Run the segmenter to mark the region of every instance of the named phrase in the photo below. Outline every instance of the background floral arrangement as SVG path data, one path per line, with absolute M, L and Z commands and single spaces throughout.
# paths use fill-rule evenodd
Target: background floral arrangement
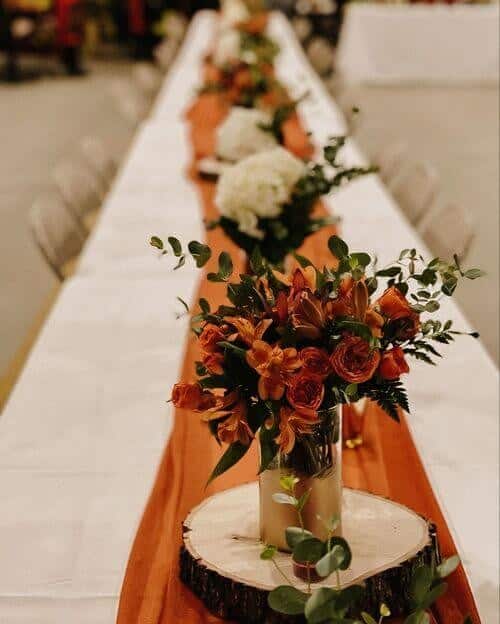
M 324 218 L 314 218 L 312 214 L 315 202 L 330 191 L 358 177 L 373 172 L 373 168 L 345 167 L 336 159 L 345 142 L 345 137 L 334 137 L 323 150 L 324 162 L 305 164 L 284 149 L 279 147 L 250 156 L 224 171 L 218 182 L 215 202 L 221 215 L 220 219 L 211 225 L 220 225 L 228 236 L 250 256 L 257 246 L 266 260 L 276 264 L 281 263 L 287 254 L 299 248 L 306 237 L 332 221 Z
M 478 269 L 462 270 L 457 259 L 451 264 L 435 259 L 428 263 L 414 250 L 403 250 L 396 263 L 377 271 L 372 265 L 372 258 L 365 252 L 351 253 L 343 240 L 333 235 L 327 244 L 333 256 L 331 267 L 316 268 L 307 258 L 296 256 L 301 266 L 290 276 L 280 273 L 265 261 L 257 250 L 251 258 L 252 275 L 244 274 L 226 286 L 229 304 L 212 311 L 207 300 L 199 300 L 200 313 L 192 319 L 201 351 L 201 359 L 196 365 L 197 382 L 175 384 L 172 394 L 173 405 L 199 413 L 218 442 L 229 445 L 212 474 L 211 479 L 223 473 L 244 455 L 255 437 L 260 440 L 262 472 L 278 453 L 289 454 L 302 448 L 306 457 L 316 445 L 314 433 L 322 429 L 331 433 L 331 412 L 335 405 L 367 397 L 378 403 L 391 417 L 398 421 L 398 409 L 409 410 L 406 392 L 399 377 L 409 371 L 408 356 L 433 364 L 439 353 L 435 346 L 451 343 L 459 332 L 452 329 L 452 322 L 420 318 L 423 312 L 434 314 L 439 309 L 441 296 L 451 296 L 460 277 L 475 279 L 482 274 Z M 233 271 L 232 261 L 226 251 L 218 257 L 219 271 L 207 274 L 207 280 L 228 283 Z M 200 268 L 212 255 L 208 246 L 192 241 L 187 248 Z M 186 256 L 179 241 L 171 237 L 169 243 L 181 266 Z M 154 236 L 150 243 L 164 254 L 168 251 L 160 238 Z M 383 280 L 384 287 L 379 298 L 372 297 Z

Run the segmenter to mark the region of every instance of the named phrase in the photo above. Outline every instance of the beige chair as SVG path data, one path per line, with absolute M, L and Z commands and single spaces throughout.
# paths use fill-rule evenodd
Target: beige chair
M 433 168 L 427 163 L 422 162 L 414 164 L 407 173 L 397 180 L 394 186 L 393 193 L 395 198 L 411 223 L 416 224 L 421 220 L 436 198 L 439 188 L 439 177 Z
M 105 144 L 100 138 L 92 136 L 88 136 L 81 141 L 80 148 L 83 157 L 90 168 L 99 178 L 104 188 L 108 188 L 117 171 L 117 165 L 115 161 L 108 151 Z
M 81 250 L 86 237 L 85 233 L 75 216 L 71 213 L 62 198 L 55 196 L 39 197 L 34 203 L 30 213 L 30 225 L 35 240 L 43 256 L 57 277 L 62 281 L 73 272 L 76 260 Z
M 406 143 L 400 142 L 395 142 L 388 145 L 375 156 L 375 164 L 379 169 L 379 174 L 382 179 L 387 185 L 391 184 L 397 175 L 401 173 L 403 167 L 408 153 L 408 147 Z
M 154 96 L 157 92 L 161 85 L 162 74 L 153 64 L 144 62 L 145 63 L 137 63 L 132 66 L 132 76 L 135 83 L 142 92 L 147 96 Z
M 434 255 L 438 256 L 446 260 L 451 260 L 455 252 L 461 260 L 465 258 L 475 234 L 475 225 L 471 216 L 462 205 L 453 202 L 446 204 L 439 205 L 428 213 L 419 226 L 419 232 Z
M 175 39 L 171 38 L 167 38 L 157 45 L 154 50 L 153 53 L 155 60 L 160 68 L 165 72 L 169 69 L 176 55 L 178 48 L 178 43 Z
M 97 177 L 88 169 L 83 166 L 71 161 L 63 162 L 56 166 L 53 173 L 53 178 L 57 188 L 67 206 L 78 220 L 82 223 L 87 231 L 91 230 L 95 222 L 98 210 L 100 206 L 105 193 L 105 190 Z
M 121 115 L 134 127 L 138 125 L 147 117 L 151 104 L 151 98 L 142 93 L 138 88 L 131 80 L 123 79 L 114 79 L 110 84 L 109 88 L 118 110 Z

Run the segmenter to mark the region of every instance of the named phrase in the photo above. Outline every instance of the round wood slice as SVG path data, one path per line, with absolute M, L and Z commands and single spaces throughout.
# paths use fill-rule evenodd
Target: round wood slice
M 191 512 L 185 521 L 180 567 L 182 579 L 212 612 L 223 618 L 250 623 L 273 622 L 300 622 L 301 618 L 275 615 L 267 606 L 267 592 L 285 583 L 273 564 L 259 558 L 262 547 L 259 538 L 258 515 L 258 484 L 253 482 L 217 494 L 205 500 Z M 343 587 L 355 583 L 365 585 L 365 597 L 361 609 L 377 614 L 380 602 L 386 602 L 394 615 L 403 615 L 408 611 L 409 583 L 414 569 L 422 564 L 440 561 L 435 527 L 410 509 L 380 497 L 361 491 L 344 488 L 342 520 L 344 537 L 349 541 L 353 555 L 351 567 L 340 575 Z M 275 560 L 290 579 L 299 587 L 305 589 L 305 584 L 293 576 L 290 554 L 278 553 Z M 334 586 L 334 576 L 313 586 Z

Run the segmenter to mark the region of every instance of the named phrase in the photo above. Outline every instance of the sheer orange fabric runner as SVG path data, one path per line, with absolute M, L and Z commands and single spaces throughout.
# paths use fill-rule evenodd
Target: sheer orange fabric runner
M 255 445 L 238 464 L 205 489 L 206 479 L 220 455 L 220 450 L 197 415 L 184 410 L 176 410 L 174 426 L 160 465 L 159 470 L 132 548 L 122 589 L 117 624 L 214 624 L 222 621 L 208 612 L 197 598 L 179 581 L 178 566 L 182 522 L 192 507 L 211 494 L 256 478 L 257 459 Z M 399 426 L 374 405 L 368 405 L 363 433 L 364 444 L 356 449 L 344 451 L 344 481 L 347 486 L 367 490 L 404 504 L 436 523 L 443 556 L 449 556 L 457 551 L 413 442 L 404 417 Z M 462 567 L 450 577 L 448 594 L 435 609 L 434 621 L 439 624 L 462 624 L 464 615 L 471 614 L 474 624 L 480 623 L 470 588 Z M 206 95 L 199 97 L 189 112 L 195 155 L 213 154 L 214 127 L 227 112 L 220 108 L 218 96 Z M 325 228 L 307 240 L 301 252 L 319 264 L 332 262 L 325 243 L 333 228 Z M 232 255 L 236 272 L 243 270 L 243 254 L 218 229 L 207 232 L 208 243 L 215 250 L 228 250 Z M 201 199 L 203 217 L 209 219 L 216 217 L 216 210 L 213 202 L 214 184 L 201 180 L 192 174 Z M 198 296 L 207 298 L 214 307 L 224 299 L 224 286 L 201 279 Z M 190 337 L 187 341 L 181 379 L 191 380 L 198 355 L 195 341 Z M 297 144 L 302 145 L 308 137 L 296 119 L 287 130 Z M 213 257 L 206 270 L 216 270 Z

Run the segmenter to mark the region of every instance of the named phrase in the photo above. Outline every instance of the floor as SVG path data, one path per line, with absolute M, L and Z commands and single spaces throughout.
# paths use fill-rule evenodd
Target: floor
M 117 112 L 109 87 L 112 78 L 128 76 L 131 66 L 122 60 L 109 63 L 93 63 L 89 74 L 83 78 L 68 78 L 54 72 L 44 79 L 15 85 L 0 84 L 0 134 L 3 146 L 0 173 L 0 289 L 0 377 L 4 375 L 10 361 L 30 330 L 35 318 L 50 297 L 56 282 L 32 242 L 28 225 L 28 216 L 31 203 L 38 194 L 50 188 L 51 171 L 57 162 L 74 154 L 79 140 L 89 133 L 107 139 L 117 154 L 124 153 L 131 137 L 131 127 Z M 364 110 L 357 137 L 364 148 L 372 153 L 391 140 L 404 138 L 411 146 L 414 156 L 432 161 L 441 175 L 443 195 L 461 202 L 474 212 L 478 225 L 477 236 L 468 259 L 468 264 L 481 266 L 489 272 L 482 284 L 466 284 L 456 296 L 468 316 L 482 334 L 482 338 L 494 359 L 498 362 L 498 90 L 486 88 L 405 88 L 351 88 L 345 95 Z

